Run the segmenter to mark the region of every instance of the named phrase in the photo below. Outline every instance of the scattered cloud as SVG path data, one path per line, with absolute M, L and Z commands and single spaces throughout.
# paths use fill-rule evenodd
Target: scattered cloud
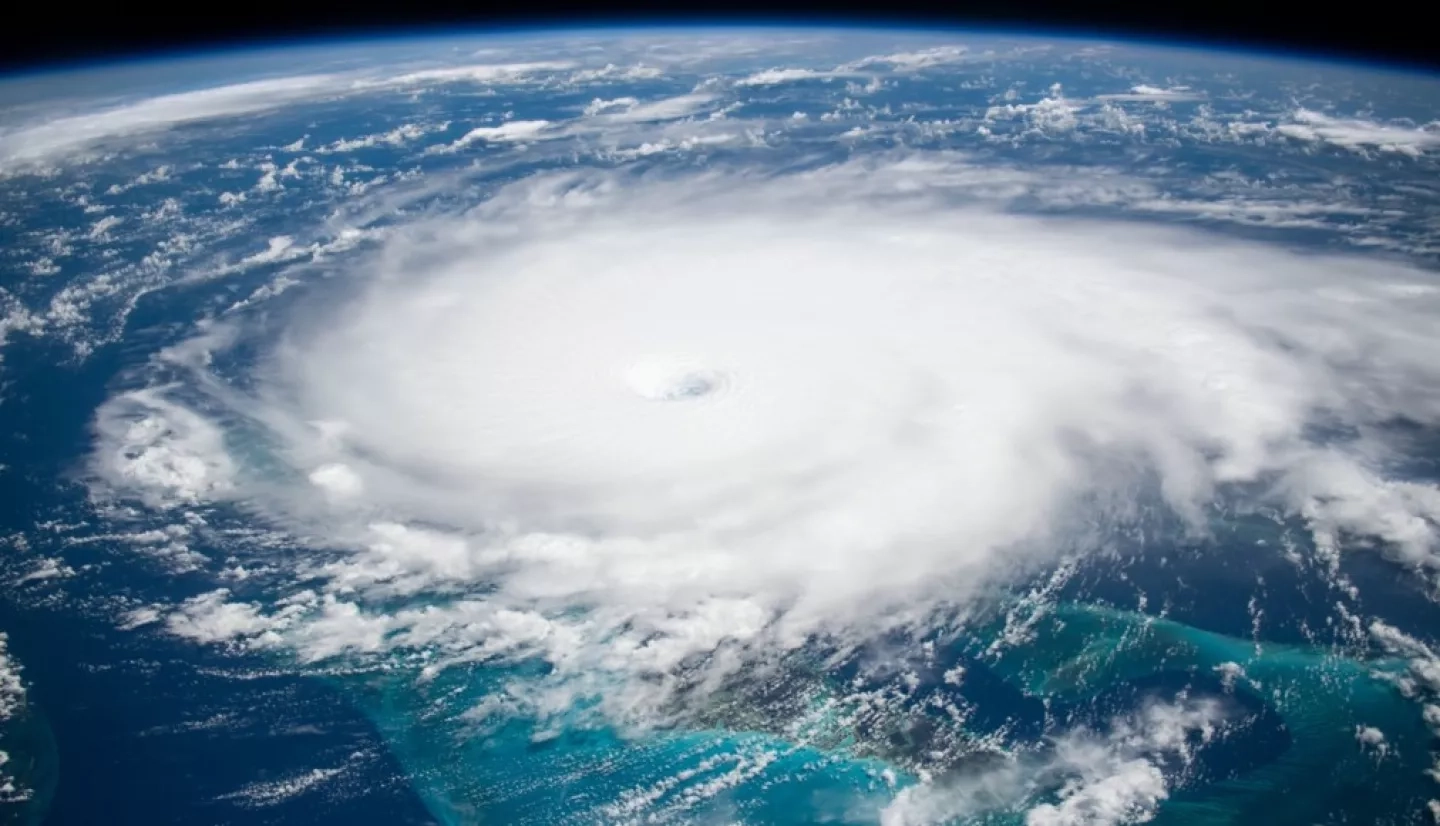
M 1147 704 L 1133 715 L 1114 718 L 1106 731 L 1072 730 L 1055 738 L 1051 748 L 1037 754 L 1010 758 L 997 768 L 971 775 L 962 775 L 949 783 L 924 783 L 902 790 L 880 815 L 881 826 L 935 826 L 980 817 L 991 812 L 1024 809 L 1024 826 L 1126 826 L 1151 820 L 1174 786 L 1192 771 L 1196 749 L 1225 734 L 1225 709 L 1213 701 Z M 1050 802 L 1033 801 L 1050 796 Z
M 325 154 L 342 153 L 379 146 L 397 147 L 422 138 L 427 135 L 447 131 L 451 123 L 447 120 L 434 123 L 408 123 L 382 133 L 376 133 L 353 139 L 342 139 L 315 150 L 317 154 Z
M 10 652 L 8 636 L 0 632 L 0 726 L 24 709 L 27 697 L 27 690 L 21 676 L 22 667 Z M 33 790 L 22 785 L 8 770 L 7 765 L 11 759 L 9 753 L 0 749 L 0 803 L 11 804 L 25 801 L 31 798 Z
M 658 67 L 641 64 L 621 66 L 611 63 L 599 68 L 583 69 L 574 72 L 568 77 L 571 83 L 617 82 L 647 80 L 653 80 L 664 76 L 664 72 Z
M 1085 100 L 1075 100 L 1064 97 L 1061 85 L 1057 83 L 1050 86 L 1049 95 L 1033 103 L 1006 103 L 989 107 L 984 114 L 985 121 L 1021 120 L 1038 132 L 1053 134 L 1073 132 L 1081 123 L 1077 115 L 1091 104 Z
M 20 675 L 21 667 L 8 650 L 8 637 L 0 632 L 0 722 L 10 719 L 24 704 L 27 692 Z

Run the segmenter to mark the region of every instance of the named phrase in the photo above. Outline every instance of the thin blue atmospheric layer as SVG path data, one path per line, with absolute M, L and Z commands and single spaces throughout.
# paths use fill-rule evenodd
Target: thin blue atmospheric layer
M 593 693 L 557 717 L 489 714 L 513 684 L 547 687 L 544 663 L 469 663 L 426 673 L 404 657 L 381 664 L 300 663 L 275 649 L 196 645 L 167 633 L 165 623 L 119 628 L 130 612 L 227 588 L 236 601 L 273 602 L 263 563 L 329 554 L 288 536 L 256 560 L 224 539 L 266 532 L 249 513 L 223 504 L 194 512 L 213 529 L 183 565 L 121 536 L 174 527 L 174 511 L 98 508 L 85 482 L 95 409 L 155 364 L 155 354 L 195 335 L 195 320 L 242 314 L 252 299 L 278 330 L 294 307 L 263 295 L 301 278 L 307 301 L 343 300 L 355 260 L 346 249 L 301 255 L 373 194 L 397 194 L 354 222 L 368 232 L 475 206 L 506 185 L 538 173 L 562 173 L 588 151 L 595 166 L 657 176 L 732 162 L 770 172 L 911 151 L 967 152 L 977 163 L 1063 176 L 1078 168 L 1153 172 L 1149 190 L 1076 205 L 1021 192 L 1006 207 L 1019 212 L 1113 216 L 1126 196 L 1181 224 L 1226 220 L 1222 233 L 1323 251 L 1385 250 L 1433 266 L 1433 187 L 1422 151 L 1325 142 L 1354 139 L 1360 115 L 1421 124 L 1435 112 L 1430 82 L 1252 57 L 1146 48 L 1088 53 L 1019 52 L 1013 61 L 934 65 L 865 88 L 863 79 L 810 77 L 772 86 L 738 87 L 735 78 L 793 62 L 818 70 L 882 50 L 873 32 L 835 55 L 717 57 L 725 84 L 679 70 L 596 87 L 571 84 L 385 89 L 356 100 L 338 93 L 241 116 L 188 122 L 78 167 L 0 182 L 8 250 L 1 287 L 62 332 L 14 331 L 3 352 L 0 525 L 7 536 L 5 630 L 30 691 L 22 710 L 3 723 L 4 773 L 30 792 L 0 807 L 12 823 L 78 826 L 137 816 L 152 824 L 345 824 L 876 823 L 900 801 L 927 791 L 952 823 L 1025 824 L 1034 808 L 1072 801 L 1070 753 L 1092 746 L 1122 769 L 1153 765 L 1167 780 L 1153 824 L 1411 824 L 1428 815 L 1433 735 L 1405 684 L 1410 663 L 1358 639 L 1348 621 L 1362 612 L 1428 640 L 1440 623 L 1435 603 L 1379 555 L 1357 549 L 1337 564 L 1365 599 L 1340 593 L 1325 569 L 1292 563 L 1281 550 L 1305 525 L 1226 515 L 1208 543 L 1190 544 L 1167 528 L 1130 556 L 1085 560 L 1051 593 L 1052 569 L 1017 585 L 984 613 L 840 654 L 819 640 L 692 702 L 682 693 L 656 729 L 619 731 L 593 713 Z M 717 88 L 714 120 L 752 121 L 772 131 L 753 144 L 608 143 L 583 135 L 570 152 L 484 141 L 453 151 L 469 130 L 523 118 L 568 124 L 598 102 L 627 113 L 636 102 L 690 95 Z M 400 41 L 380 51 L 334 43 L 318 51 L 204 57 L 192 73 L 159 62 L 114 75 L 96 92 L 119 97 L 143 82 L 158 94 L 302 71 L 342 71 L 434 51 L 431 41 Z M 259 427 L 226 420 L 226 447 L 244 474 L 265 482 L 299 475 Z M 1136 714 L 1181 703 L 1212 709 L 1224 726 L 1186 729 L 1178 745 L 1136 744 Z M 269 340 L 241 341 L 213 364 L 216 376 L 245 391 Z M 1402 476 L 1436 479 L 1440 444 L 1418 440 Z M 884 670 L 885 652 L 935 652 L 908 677 Z M 686 378 L 656 395 L 688 404 L 718 386 Z M 174 399 L 201 407 L 206 394 L 167 373 Z M 41 558 L 61 559 L 69 574 L 39 575 Z M 418 596 L 410 607 L 443 606 L 449 594 Z M 82 294 L 85 322 L 65 327 Z M 44 103 L 49 92 L 32 90 L 16 104 Z M 146 268 L 170 254 L 173 269 Z

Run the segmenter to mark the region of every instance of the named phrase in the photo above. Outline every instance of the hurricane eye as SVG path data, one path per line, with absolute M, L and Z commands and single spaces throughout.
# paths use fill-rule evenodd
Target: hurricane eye
M 724 376 L 719 372 L 699 366 L 686 359 L 655 357 L 646 357 L 633 364 L 625 373 L 625 382 L 631 391 L 642 399 L 659 402 L 680 402 L 715 395 L 724 383 Z

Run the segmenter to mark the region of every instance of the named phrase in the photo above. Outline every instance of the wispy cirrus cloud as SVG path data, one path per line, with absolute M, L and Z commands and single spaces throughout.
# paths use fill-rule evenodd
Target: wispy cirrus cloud
M 270 110 L 300 101 L 343 92 L 349 85 L 349 78 L 334 74 L 313 74 L 227 85 L 149 98 L 82 113 L 62 115 L 0 130 L 0 170 L 43 162 L 72 153 L 104 146 L 107 142 L 158 132 L 179 125 Z

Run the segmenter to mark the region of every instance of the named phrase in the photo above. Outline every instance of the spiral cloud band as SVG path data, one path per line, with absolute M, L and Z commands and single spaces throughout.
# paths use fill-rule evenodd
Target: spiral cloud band
M 949 159 L 908 159 L 756 177 L 737 170 L 676 179 L 601 171 L 537 176 L 508 186 L 466 214 L 402 224 L 390 233 L 343 298 L 299 302 L 244 391 L 211 373 L 208 358 L 178 353 L 229 412 L 207 421 L 153 395 L 113 400 L 170 422 L 168 444 L 154 443 L 153 430 L 101 425 L 100 476 L 161 494 L 232 498 L 344 551 L 296 564 L 313 589 L 277 606 L 227 603 L 222 593 L 189 602 L 169 618 L 176 634 L 292 647 L 304 658 L 435 646 L 461 659 L 537 652 L 563 668 L 667 673 L 692 657 L 735 646 L 752 651 L 922 615 L 1028 560 L 1109 547 L 1108 530 L 1158 509 L 1199 535 L 1233 488 L 1308 526 L 1322 553 L 1352 534 L 1423 570 L 1435 565 L 1440 491 L 1402 476 L 1395 422 L 1440 423 L 1440 336 L 1432 326 L 1440 296 L 1433 275 L 1401 265 L 1311 255 L 1129 221 L 1015 215 L 985 198 L 936 186 Z M 293 483 L 211 454 L 238 420 L 270 432 Z M 445 604 L 394 609 L 395 596 L 449 594 Z M 213 332 L 193 349 L 224 349 L 248 332 Z

